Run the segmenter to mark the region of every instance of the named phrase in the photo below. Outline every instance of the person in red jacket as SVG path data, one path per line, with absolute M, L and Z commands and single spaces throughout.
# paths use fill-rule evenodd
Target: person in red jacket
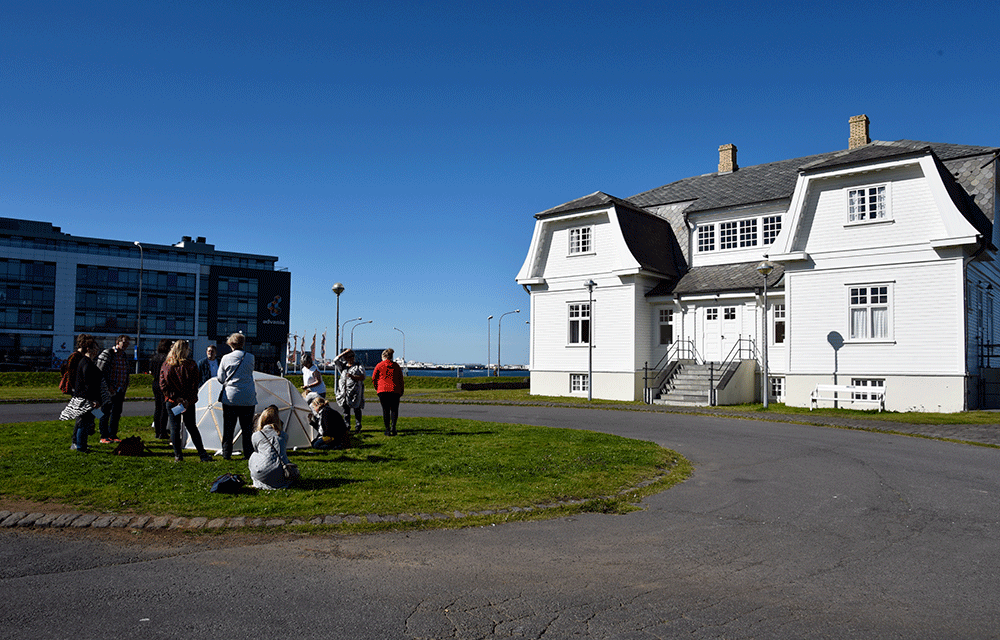
M 202 462 L 211 462 L 212 458 L 205 450 L 196 422 L 195 412 L 201 378 L 198 366 L 190 357 L 190 348 L 187 340 L 177 340 L 173 344 L 159 373 L 159 383 L 164 396 L 170 427 L 171 442 L 174 450 L 175 462 L 181 462 L 184 443 L 181 434 L 181 419 L 193 442 Z
M 393 360 L 394 350 L 390 348 L 382 352 L 382 360 L 374 369 L 372 377 L 373 386 L 379 398 L 383 411 L 383 417 L 386 436 L 397 436 L 397 423 L 400 399 L 404 392 L 404 379 L 401 368 Z

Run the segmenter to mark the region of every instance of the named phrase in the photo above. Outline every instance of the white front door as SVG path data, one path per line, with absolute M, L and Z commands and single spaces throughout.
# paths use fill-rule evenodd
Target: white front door
M 740 336 L 740 322 L 739 318 L 740 306 L 732 306 L 710 307 L 705 308 L 705 314 L 702 349 L 702 353 L 705 360 L 711 362 L 720 362 L 729 356 L 731 351 L 737 343 Z

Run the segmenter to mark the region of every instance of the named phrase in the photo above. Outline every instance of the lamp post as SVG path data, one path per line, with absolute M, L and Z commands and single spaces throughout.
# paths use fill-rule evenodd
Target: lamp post
M 372 323 L 374 321 L 372 320 L 368 320 L 370 321 L 361 322 L 357 324 L 352 327 L 351 336 L 351 349 L 353 349 L 353 334 L 355 329 L 359 326 Z
M 332 287 L 332 291 L 336 296 L 336 328 L 335 345 L 338 345 L 338 354 L 339 352 L 340 334 L 339 311 L 339 299 L 341 294 L 345 289 L 344 285 L 337 281 Z M 336 388 L 337 374 L 336 367 L 334 371 L 335 386 Z
M 592 353 L 593 345 L 593 337 L 594 333 L 593 328 L 593 290 L 597 285 L 592 279 L 585 282 L 584 285 L 588 290 L 588 328 L 587 332 L 588 354 L 588 377 L 587 381 L 588 391 L 588 401 L 592 401 L 593 373 Z
M 516 310 L 502 314 L 498 320 L 498 353 L 497 374 L 499 378 L 501 365 L 500 353 L 501 341 L 502 319 L 505 315 L 509 315 L 513 313 L 520 313 L 520 309 L 516 309 Z
M 406 364 L 405 349 L 405 340 L 406 342 L 405 334 L 403 331 L 395 327 L 392 328 L 397 331 L 398 331 L 402 334 L 403 342 L 403 361 L 404 359 L 403 370 L 404 374 L 408 373 L 407 372 Z
M 140 371 L 139 355 L 141 336 L 141 315 L 142 293 L 142 285 L 144 266 L 144 253 L 142 245 L 138 241 L 134 241 L 134 245 L 138 247 L 140 251 L 140 266 L 138 284 L 137 322 L 137 326 L 136 343 L 134 352 L 135 356 L 135 372 L 137 375 Z
M 487 354 L 488 352 L 486 372 L 487 370 L 487 376 L 491 376 L 491 347 L 490 343 L 491 337 L 491 321 L 494 316 L 489 314 L 488 319 L 487 344 Z
M 768 353 L 768 334 L 767 330 L 768 318 L 767 278 L 774 268 L 774 264 L 769 261 L 767 255 L 764 255 L 765 260 L 758 264 L 756 269 L 763 277 L 763 309 L 762 330 L 763 344 L 762 348 L 763 388 L 763 406 L 766 410 L 769 405 L 768 398 L 769 394 Z
M 341 335 L 346 336 L 347 335 L 346 330 L 346 325 L 355 322 L 361 321 L 363 317 L 358 317 L 358 318 L 346 320 L 341 327 Z M 337 351 L 338 355 L 343 350 L 343 346 L 339 344 Z

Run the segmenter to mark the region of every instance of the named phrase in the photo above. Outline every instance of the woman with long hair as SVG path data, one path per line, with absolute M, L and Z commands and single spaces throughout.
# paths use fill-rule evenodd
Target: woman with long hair
M 211 462 L 212 458 L 204 448 L 201 436 L 196 424 L 195 410 L 200 384 L 200 373 L 197 365 L 190 357 L 190 347 L 188 341 L 182 339 L 174 342 L 161 369 L 159 378 L 169 419 L 171 442 L 173 447 L 175 462 L 182 462 L 184 443 L 181 436 L 181 425 L 182 421 L 199 455 L 202 462 Z
M 313 446 L 320 448 L 329 448 L 344 449 L 349 447 L 349 429 L 341 414 L 334 409 L 325 398 L 318 396 L 313 396 L 310 402 L 311 413 L 308 420 L 310 425 L 319 432 L 319 439 L 314 441 Z
M 253 486 L 262 489 L 270 490 L 288 488 L 293 481 L 285 476 L 284 466 L 290 464 L 287 457 L 286 448 L 288 436 L 283 430 L 277 407 L 269 404 L 259 416 L 256 428 L 252 435 L 253 452 L 250 456 L 248 464 Z

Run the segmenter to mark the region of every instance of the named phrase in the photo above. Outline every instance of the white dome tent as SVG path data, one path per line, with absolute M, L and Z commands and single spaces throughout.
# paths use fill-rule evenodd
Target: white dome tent
M 307 422 L 311 411 L 306 402 L 292 383 L 285 378 L 254 371 L 254 379 L 256 387 L 257 402 L 255 413 L 259 413 L 272 404 L 278 408 L 284 431 L 288 433 L 288 447 L 308 447 L 318 434 Z M 221 386 L 217 379 L 211 378 L 201 386 L 196 407 L 196 421 L 205 449 L 221 452 L 223 425 L 223 405 L 218 399 Z M 242 452 L 242 441 L 241 432 L 238 422 L 234 430 L 233 452 Z M 193 445 L 188 435 L 185 448 L 194 449 Z

